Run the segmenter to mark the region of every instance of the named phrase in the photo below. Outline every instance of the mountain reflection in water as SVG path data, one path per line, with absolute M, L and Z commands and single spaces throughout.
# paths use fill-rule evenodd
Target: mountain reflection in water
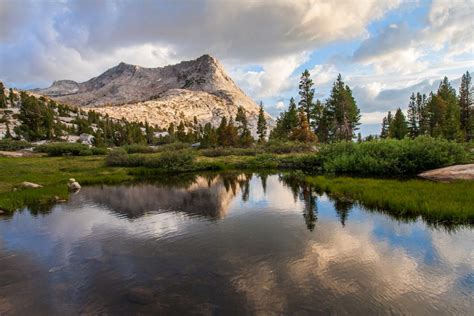
M 160 179 L 154 182 L 114 186 L 86 187 L 64 204 L 33 210 L 26 209 L 7 217 L 0 217 L 0 314 L 26 315 L 47 314 L 138 314 L 142 313 L 175 314 L 392 314 L 468 314 L 473 310 L 474 236 L 472 229 L 464 227 L 449 231 L 429 226 L 420 220 L 401 221 L 381 213 L 368 211 L 350 200 L 340 197 L 331 197 L 289 177 L 261 174 L 221 174 L 200 176 L 190 175 Z

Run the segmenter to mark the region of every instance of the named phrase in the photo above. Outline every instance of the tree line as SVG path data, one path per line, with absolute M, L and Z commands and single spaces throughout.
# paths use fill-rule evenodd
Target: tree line
M 360 111 L 352 94 L 350 87 L 344 83 L 340 73 L 333 85 L 329 98 L 323 102 L 320 100 L 314 100 L 315 91 L 313 82 L 309 71 L 305 70 L 300 77 L 299 88 L 299 93 L 300 99 L 297 106 L 295 99 L 291 98 L 289 103 L 288 110 L 282 112 L 278 118 L 276 126 L 270 134 L 270 139 L 291 140 L 305 142 L 313 142 L 318 141 L 324 143 L 343 141 L 351 141 L 355 136 L 355 132 L 360 124 Z
M 474 115 L 473 100 L 474 90 L 471 83 L 471 74 L 467 71 L 462 77 L 458 96 L 455 90 L 451 85 L 447 77 L 443 78 L 436 93 L 431 92 L 428 97 L 424 94 L 418 92 L 411 95 L 408 106 L 407 117 L 399 107 L 393 116 L 390 110 L 385 118 L 384 116 L 382 123 L 381 138 L 391 138 L 402 139 L 406 137 L 415 138 L 422 135 L 428 135 L 434 137 L 440 137 L 455 141 L 471 141 L 474 136 Z

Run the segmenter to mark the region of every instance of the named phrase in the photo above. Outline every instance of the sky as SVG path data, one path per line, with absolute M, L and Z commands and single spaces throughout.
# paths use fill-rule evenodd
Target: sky
M 207 53 L 219 59 L 236 83 L 256 101 L 263 101 L 266 111 L 275 117 L 286 108 L 291 97 L 298 99 L 298 83 L 301 72 L 308 68 L 313 78 L 317 98 L 325 101 L 339 72 L 351 88 L 362 114 L 361 131 L 363 135 L 379 133 L 381 120 L 388 110 L 407 109 L 409 97 L 412 92 L 428 93 L 437 89 L 440 79 L 447 75 L 457 90 L 463 72 L 474 72 L 474 0 L 409 1 L 397 0 L 297 0 L 193 0 L 187 1 L 101 0 L 0 0 L 0 79 L 9 87 L 28 88 L 49 86 L 54 80 L 67 79 L 85 81 L 122 62 L 148 67 L 162 66 L 196 58 Z

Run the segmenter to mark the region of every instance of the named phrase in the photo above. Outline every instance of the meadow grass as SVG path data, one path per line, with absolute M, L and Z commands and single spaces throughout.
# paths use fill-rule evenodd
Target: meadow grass
M 407 180 L 340 177 L 309 176 L 305 178 L 305 182 L 319 190 L 335 197 L 342 196 L 351 198 L 367 208 L 388 213 L 393 216 L 401 218 L 415 218 L 420 216 L 429 223 L 462 224 L 474 224 L 474 181 L 459 181 L 448 183 L 433 182 L 428 180 L 412 179 Z
M 56 197 L 63 199 L 68 197 L 67 183 L 69 178 L 74 178 L 84 185 L 100 183 L 115 183 L 132 179 L 125 168 L 113 168 L 105 167 L 104 162 L 104 157 L 98 156 L 90 156 L 86 157 L 36 157 L 12 158 L 0 157 L 0 208 L 8 211 L 12 211 L 25 205 L 30 205 L 34 203 L 41 203 L 50 201 Z M 19 189 L 16 191 L 13 190 L 24 181 L 33 182 L 42 185 L 44 188 L 32 189 Z

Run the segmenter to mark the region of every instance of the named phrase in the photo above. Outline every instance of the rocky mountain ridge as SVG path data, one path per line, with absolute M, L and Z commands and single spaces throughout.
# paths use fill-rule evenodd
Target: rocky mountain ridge
M 179 124 L 180 120 L 192 121 L 195 116 L 200 124 L 210 122 L 214 125 L 218 124 L 223 116 L 235 116 L 238 106 L 242 106 L 247 113 L 251 127 L 255 128 L 259 109 L 256 103 L 243 92 L 226 73 L 222 65 L 214 58 L 209 55 L 204 55 L 194 60 L 181 62 L 175 65 L 155 68 L 148 68 L 122 63 L 81 84 L 71 80 L 63 80 L 55 81 L 49 88 L 31 90 L 35 93 L 45 95 L 59 102 L 90 109 L 114 118 L 123 118 L 134 121 L 146 121 L 166 128 L 170 123 Z M 267 114 L 270 128 L 273 124 L 273 119 Z

